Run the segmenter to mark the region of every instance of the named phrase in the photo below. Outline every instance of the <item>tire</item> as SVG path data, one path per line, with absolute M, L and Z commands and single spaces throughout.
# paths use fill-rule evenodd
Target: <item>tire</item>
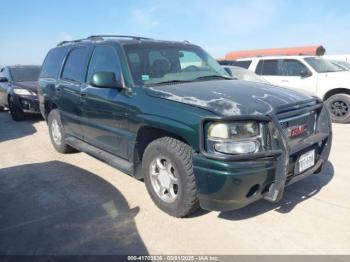
M 350 95 L 346 94 L 335 94 L 327 99 L 326 102 L 328 108 L 331 116 L 332 122 L 337 123 L 341 123 L 345 124 L 350 122 Z
M 51 110 L 48 116 L 48 121 L 49 133 L 52 145 L 56 150 L 57 151 L 61 153 L 71 153 L 77 150 L 74 149 L 66 143 L 64 129 L 60 118 L 59 111 L 56 109 L 52 109 L 54 110 Z
M 25 116 L 25 114 L 21 108 L 16 105 L 15 101 L 14 101 L 12 96 L 10 96 L 8 100 L 9 110 L 9 112 L 11 116 L 14 121 L 20 121 L 24 120 Z
M 155 204 L 162 210 L 172 216 L 177 217 L 183 217 L 187 216 L 195 211 L 199 208 L 195 178 L 193 173 L 192 158 L 192 148 L 188 145 L 176 139 L 169 137 L 162 137 L 151 142 L 147 147 L 144 153 L 142 163 L 142 169 L 147 190 Z M 157 188 L 168 188 L 164 190 L 157 190 Z M 157 176 L 153 174 L 158 173 Z M 158 192 L 163 192 L 163 194 Z
M 6 109 L 4 107 L 0 105 L 0 112 L 2 112 Z

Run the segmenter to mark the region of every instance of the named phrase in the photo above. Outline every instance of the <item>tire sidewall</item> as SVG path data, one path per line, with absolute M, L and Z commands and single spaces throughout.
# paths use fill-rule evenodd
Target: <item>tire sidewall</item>
M 20 121 L 24 119 L 24 113 L 16 104 L 15 100 L 11 97 L 10 97 L 8 102 L 9 106 L 9 112 L 11 116 L 14 121 Z
M 184 163 L 182 163 L 181 159 L 174 153 L 169 150 L 165 144 L 158 143 L 153 146 L 146 149 L 143 160 L 142 166 L 146 187 L 152 199 L 156 204 L 159 208 L 173 216 L 177 216 L 177 214 L 181 213 L 184 207 L 184 201 L 186 197 L 186 176 L 187 172 L 184 167 Z M 150 173 L 149 171 L 151 162 L 160 155 L 168 159 L 173 165 L 176 171 L 176 174 L 179 181 L 179 191 L 178 195 L 176 199 L 173 203 L 168 203 L 163 201 L 157 194 L 154 190 L 150 178 Z
M 65 150 L 66 145 L 65 142 L 65 135 L 64 130 L 59 113 L 60 112 L 56 109 L 55 109 L 51 111 L 50 112 L 48 118 L 49 135 L 50 135 L 51 142 L 54 147 L 58 152 L 63 153 Z M 53 138 L 52 133 L 52 122 L 55 118 L 56 119 L 60 128 L 61 134 L 61 143 L 60 145 L 56 144 Z
M 326 100 L 327 107 L 329 111 L 330 117 L 331 115 L 332 122 L 337 123 L 346 123 L 350 122 L 350 95 L 344 94 L 337 94 L 332 96 Z M 331 109 L 331 105 L 337 101 L 341 101 L 347 104 L 348 108 L 348 113 L 343 117 L 337 117 L 332 113 Z

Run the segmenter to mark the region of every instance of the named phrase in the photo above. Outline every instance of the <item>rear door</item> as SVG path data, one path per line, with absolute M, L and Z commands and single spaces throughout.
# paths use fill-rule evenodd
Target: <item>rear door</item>
M 83 138 L 83 132 L 80 121 L 82 115 L 81 104 L 81 89 L 84 81 L 84 77 L 86 72 L 86 68 L 89 52 L 89 47 L 85 46 L 76 46 L 71 49 L 68 53 L 65 60 L 63 70 L 62 68 L 61 76 L 55 88 L 57 93 L 59 97 L 60 105 L 60 110 L 63 126 L 64 124 L 65 132 L 68 134 L 81 139 Z
M 261 59 L 258 63 L 255 72 L 256 74 L 260 75 L 270 83 L 276 85 L 281 85 L 282 81 L 282 79 L 280 73 L 281 69 L 282 61 L 281 59 Z
M 127 117 L 129 109 L 128 103 L 129 97 L 123 89 L 100 87 L 94 87 L 89 84 L 94 73 L 99 72 L 113 72 L 119 81 L 121 78 L 121 68 L 116 50 L 111 46 L 102 45 L 96 46 L 91 57 L 86 79 L 86 85 L 82 91 L 82 119 L 84 140 L 88 143 L 127 160 L 128 156 L 128 142 L 133 139 L 129 137 Z

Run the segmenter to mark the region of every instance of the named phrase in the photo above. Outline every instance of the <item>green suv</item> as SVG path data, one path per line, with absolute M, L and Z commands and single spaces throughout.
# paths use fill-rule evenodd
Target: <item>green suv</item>
M 236 209 L 263 198 L 272 201 L 280 201 L 286 186 L 312 174 L 320 172 L 329 155 L 332 137 L 329 114 L 320 99 L 291 90 L 267 84 L 235 80 L 209 55 L 198 46 L 185 42 L 162 41 L 139 37 L 102 35 L 73 41 L 66 41 L 49 51 L 44 61 L 39 79 L 39 93 L 40 111 L 47 121 L 52 144 L 57 151 L 65 153 L 77 150 L 85 152 L 109 164 L 138 179 L 143 179 L 150 195 L 157 206 L 172 216 L 185 217 L 198 208 L 224 211 Z

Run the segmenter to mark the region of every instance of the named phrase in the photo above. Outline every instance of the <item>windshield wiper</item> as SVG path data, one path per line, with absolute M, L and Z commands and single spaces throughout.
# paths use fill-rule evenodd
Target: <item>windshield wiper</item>
M 234 78 L 222 76 L 223 75 L 207 75 L 205 76 L 201 76 L 196 78 L 196 80 L 207 79 L 222 79 L 229 80 L 233 80 Z
M 146 85 L 152 85 L 150 86 L 155 85 L 169 84 L 176 83 L 174 84 L 178 83 L 191 82 L 191 80 L 168 80 L 170 81 L 166 81 L 155 83 L 150 83 Z

